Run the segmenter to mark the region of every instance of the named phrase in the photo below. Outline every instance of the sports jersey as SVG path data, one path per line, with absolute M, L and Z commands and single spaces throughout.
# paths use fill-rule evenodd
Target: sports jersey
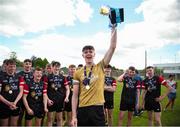
M 30 107 L 34 107 L 37 103 L 43 103 L 43 94 L 46 93 L 47 93 L 47 88 L 46 83 L 45 85 L 42 81 L 38 82 L 33 82 L 35 81 L 31 82 L 29 85 L 25 85 L 24 88 L 24 94 L 25 94 L 29 95 L 27 97 L 27 101 Z
M 58 103 L 60 99 L 65 97 L 65 95 L 66 91 L 65 86 L 69 84 L 68 83 L 66 79 L 63 75 L 57 75 L 52 74 L 48 75 L 47 79 L 48 81 L 47 94 L 50 100 L 52 100 L 55 104 L 56 102 Z
M 33 72 L 28 72 L 22 71 L 18 73 L 18 75 L 23 77 L 25 82 L 25 84 L 29 85 L 33 80 Z
M 167 84 L 173 88 L 170 93 L 176 93 L 176 83 L 177 85 L 176 81 L 172 80 L 173 81 L 167 80 L 167 82 L 166 80 Z
M 134 78 L 130 77 L 127 75 L 125 75 L 123 79 L 123 88 L 121 96 L 121 101 L 126 103 L 129 104 L 135 104 L 136 99 L 136 95 L 137 89 L 140 89 L 141 85 L 140 87 L 140 82 Z
M 20 91 L 19 87 L 22 86 L 24 86 L 24 82 L 23 78 L 20 77 L 19 78 L 17 74 L 11 75 L 7 75 L 9 74 L 5 73 L 1 76 L 0 83 L 0 95 L 2 96 L 9 101 L 14 102 L 18 95 Z
M 113 77 L 109 77 L 105 76 L 105 85 L 110 86 L 116 86 L 116 81 Z M 106 91 L 105 89 L 104 93 L 105 101 L 109 100 L 113 100 L 114 96 L 114 92 Z
M 164 79 L 162 78 L 164 77 L 156 76 L 151 77 L 153 78 L 148 78 L 148 77 L 144 79 L 143 83 L 142 83 L 147 91 L 146 95 L 145 96 L 145 101 L 155 101 L 155 98 L 159 97 L 161 94 L 161 84 L 166 85 L 166 83 Z
M 84 86 L 83 82 L 85 78 L 84 73 L 84 69 L 83 67 L 75 72 L 74 76 L 73 77 L 74 81 L 79 83 L 79 107 L 84 107 L 94 105 L 103 105 L 104 101 L 104 68 L 104 64 L 103 60 L 97 64 L 93 65 L 93 67 L 88 67 L 87 66 L 86 71 L 88 75 L 91 69 L 92 68 L 92 74 L 90 78 L 90 82 L 89 84 L 90 88 L 88 89 L 86 89 L 85 84 Z

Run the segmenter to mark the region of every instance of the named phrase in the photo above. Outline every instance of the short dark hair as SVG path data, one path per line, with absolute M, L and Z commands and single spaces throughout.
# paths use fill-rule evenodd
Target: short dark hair
M 52 64 L 53 68 L 55 66 L 60 66 L 61 65 L 60 62 L 56 61 L 55 60 Z
M 69 68 L 75 68 L 77 67 L 73 64 L 69 65 Z
M 91 45 L 87 45 L 83 47 L 82 52 L 84 52 L 86 50 L 95 50 L 93 46 Z
M 51 67 L 53 65 L 49 64 L 46 64 L 46 68 Z
M 136 70 L 135 67 L 131 66 L 127 69 L 134 71 Z
M 41 67 L 37 66 L 34 70 L 34 72 L 37 71 L 43 71 L 43 69 Z
M 6 60 L 3 60 L 3 64 L 7 64 L 8 59 L 4 59 Z
M 152 66 L 147 66 L 146 69 L 150 69 L 150 68 L 154 69 L 154 67 Z
M 174 77 L 175 77 L 175 74 L 171 74 L 170 73 L 169 78 Z
M 16 61 L 12 59 L 8 59 L 6 63 L 7 65 L 11 64 L 9 65 L 16 65 Z
M 83 67 L 83 64 L 79 64 L 78 67 Z
M 28 59 L 25 59 L 24 62 L 25 64 L 27 62 L 32 63 L 32 60 Z
M 112 68 L 112 67 L 109 63 L 107 66 L 106 64 L 104 68 Z

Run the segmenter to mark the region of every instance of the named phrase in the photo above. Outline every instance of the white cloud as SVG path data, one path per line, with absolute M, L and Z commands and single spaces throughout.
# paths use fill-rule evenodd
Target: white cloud
M 143 13 L 144 21 L 129 24 L 125 24 L 123 28 L 121 29 L 118 28 L 118 42 L 116 51 L 112 59 L 111 64 L 119 68 L 126 68 L 129 66 L 133 65 L 138 68 L 144 68 L 144 54 L 145 50 L 149 50 L 149 56 L 148 65 L 160 62 L 159 58 L 152 57 L 150 51 L 151 49 L 160 48 L 169 44 L 175 43 L 180 44 L 180 14 L 179 10 L 180 6 L 180 2 L 177 0 L 144 0 L 141 4 L 136 10 L 137 13 Z M 81 50 L 84 45 L 89 44 L 93 45 L 96 50 L 96 62 L 102 58 L 108 47 L 110 38 L 110 33 L 99 32 L 93 35 L 88 35 L 80 38 L 76 37 L 71 37 L 66 35 L 54 34 L 45 34 L 35 38 L 22 40 L 22 51 L 19 51 L 20 55 L 18 54 L 22 60 L 33 55 L 40 57 L 45 57 L 49 60 L 59 60 L 63 66 L 66 66 L 73 63 L 75 64 L 84 63 L 83 59 L 81 55 Z M 16 33 L 23 34 L 28 31 L 35 32 L 35 31 L 44 30 L 48 28 L 52 28 L 59 25 L 73 25 L 74 21 L 78 19 L 78 20 L 82 22 L 86 22 L 91 16 L 92 12 L 93 12 L 88 3 L 84 2 L 81 0 L 77 0 L 75 1 L 67 1 L 70 3 L 62 3 L 65 1 L 61 1 L 62 5 L 61 9 L 58 8 L 60 4 L 51 5 L 54 9 L 49 8 L 48 13 L 47 11 L 43 12 L 47 6 L 48 1 L 44 2 L 42 8 L 40 8 L 39 3 L 34 7 L 35 10 L 39 9 L 41 11 L 33 11 L 35 12 L 28 11 L 30 16 L 33 14 L 35 17 L 27 17 L 25 21 L 18 18 L 13 21 L 19 25 L 7 25 L 7 30 L 12 29 L 9 33 L 12 34 Z M 30 0 L 27 6 L 32 7 Z M 42 14 L 39 19 L 43 19 L 37 21 L 39 14 Z M 162 59 L 167 62 L 173 59 Z M 20 15 L 18 16 L 24 15 L 22 11 L 21 13 L 16 13 Z M 62 15 L 65 13 L 63 20 L 61 22 Z M 10 16 L 4 19 L 12 18 L 14 16 Z M 47 12 L 50 17 L 46 18 Z M 25 5 L 19 2 L 20 6 Z M 9 24 L 11 24 L 10 20 L 7 20 Z M 67 4 L 68 8 L 63 6 Z M 52 23 L 48 24 L 52 19 Z M 72 10 L 74 11 L 68 11 L 68 9 Z M 23 23 L 25 23 L 23 27 L 22 26 Z M 64 11 L 60 10 L 63 8 Z M 30 20 L 32 24 L 28 21 Z M 28 26 L 25 24 L 28 23 Z M 26 52 L 26 55 L 23 53 Z M 0 22 L 2 24 L 1 19 Z
M 158 39 L 163 39 L 161 40 L 166 41 L 169 43 L 180 43 L 180 5 L 180 1 L 178 0 L 145 0 L 145 1 L 141 3 L 141 4 L 136 10 L 137 13 L 142 13 L 144 17 L 144 21 L 147 25 L 149 24 L 151 29 L 154 33 L 158 35 Z
M 9 53 L 12 51 L 7 47 L 2 45 L 0 45 L 0 55 L 1 53 L 0 58 L 0 66 L 2 64 L 3 60 L 8 58 L 9 57 Z
M 81 63 L 84 64 L 84 61 L 82 55 L 82 50 L 83 46 L 88 45 L 92 45 L 95 47 L 96 53 L 96 57 L 95 62 L 97 62 L 102 59 L 104 55 L 108 48 L 110 41 L 110 33 L 105 33 L 99 32 L 97 34 L 79 38 L 73 37 L 74 38 L 68 36 L 57 34 L 48 34 L 42 35 L 38 37 L 33 39 L 29 39 L 25 40 L 25 39 L 21 41 L 21 49 L 22 49 L 18 54 L 20 53 L 22 55 L 18 55 L 21 60 L 26 59 L 24 58 L 29 58 L 33 55 L 44 58 L 46 57 L 49 61 L 50 62 L 53 60 L 57 60 L 61 62 L 62 64 L 62 66 L 67 66 L 72 63 L 77 65 Z M 25 53 L 29 55 L 23 55 L 23 52 L 27 52 Z
M 18 36 L 23 35 L 28 32 L 36 32 L 43 31 L 55 28 L 56 26 L 67 25 L 65 26 L 74 25 L 75 21 L 79 20 L 81 22 L 88 22 L 90 18 L 92 15 L 93 11 L 89 4 L 89 3 L 86 2 L 82 0 L 33 0 L 17 0 L 13 1 L 7 0 L 1 0 L 0 9 L 0 30 L 1 34 L 9 36 L 14 35 Z

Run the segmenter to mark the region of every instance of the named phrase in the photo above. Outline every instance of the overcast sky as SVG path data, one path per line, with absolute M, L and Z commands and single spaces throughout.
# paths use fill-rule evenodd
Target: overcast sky
M 94 46 L 96 51 L 96 56 L 95 61 L 96 63 L 103 58 L 104 55 L 108 48 L 110 41 L 110 29 L 108 26 L 109 20 L 107 16 L 103 16 L 99 14 L 99 10 L 102 5 L 108 5 L 117 8 L 124 8 L 125 14 L 125 22 L 121 24 L 118 24 L 118 41 L 117 48 L 111 62 L 113 66 L 124 69 L 130 66 L 134 66 L 139 69 L 144 68 L 144 53 L 147 49 L 148 59 L 148 66 L 157 63 L 163 63 L 180 62 L 180 0 L 0 0 L 0 64 L 2 63 L 3 59 L 8 58 L 11 51 L 15 51 L 19 59 L 23 61 L 25 58 L 29 58 L 33 55 L 37 57 L 46 58 L 51 62 L 53 60 L 59 61 L 63 66 L 67 66 L 70 64 L 84 64 L 84 59 L 83 61 L 81 50 L 84 45 L 89 44 Z

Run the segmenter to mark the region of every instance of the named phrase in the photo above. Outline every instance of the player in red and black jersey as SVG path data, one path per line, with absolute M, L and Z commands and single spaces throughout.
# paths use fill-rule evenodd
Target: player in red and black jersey
M 64 106 L 64 102 L 68 102 L 69 101 L 68 96 L 69 98 L 69 86 L 67 81 L 65 77 L 59 73 L 60 67 L 60 63 L 58 62 L 54 62 L 53 61 L 52 66 L 53 73 L 49 75 L 47 79 L 48 83 L 47 91 L 48 99 L 48 111 L 49 109 L 48 116 L 48 126 L 52 126 L 53 120 L 53 112 L 56 112 L 57 126 L 62 126 L 62 113 Z
M 24 90 L 23 101 L 26 109 L 26 113 L 25 117 L 26 121 L 26 126 L 32 126 L 32 120 L 35 116 L 35 126 L 41 126 L 41 121 L 46 111 L 47 112 L 48 112 L 47 105 L 47 85 L 41 80 L 42 76 L 42 69 L 37 67 L 34 71 L 33 76 L 33 81 L 32 81 L 27 85 L 24 86 Z
M 146 69 L 146 73 L 147 77 L 144 80 L 142 85 L 143 85 L 145 89 L 143 93 L 143 100 L 142 104 L 144 105 L 145 110 L 149 111 L 148 112 L 148 125 L 151 126 L 153 125 L 153 111 L 155 115 L 155 125 L 157 126 L 161 126 L 161 108 L 160 101 L 162 101 L 167 95 L 170 92 L 171 88 L 166 82 L 163 77 L 154 75 L 154 68 L 152 66 L 148 66 Z M 167 88 L 168 89 L 166 93 L 165 94 L 161 96 L 161 84 Z
M 111 76 L 111 67 L 112 66 L 108 65 L 107 66 L 106 65 L 104 69 L 105 73 L 105 80 L 104 93 L 105 101 L 104 106 L 105 112 L 105 116 L 108 123 L 108 126 L 112 126 L 113 120 L 113 116 L 114 100 L 114 93 L 116 89 L 116 80 L 112 77 Z
M 23 90 L 24 82 L 23 78 L 20 77 L 19 79 L 18 75 L 14 72 L 16 72 L 16 63 L 14 60 L 9 59 L 6 63 L 7 65 L 6 70 L 1 77 L 0 82 L 0 125 L 5 126 L 9 126 L 7 125 L 13 126 L 17 126 L 17 122 L 19 117 L 20 111 L 20 105 L 19 101 L 21 98 L 23 94 Z
M 130 66 L 127 73 L 125 73 L 118 78 L 118 80 L 123 82 L 123 89 L 121 95 L 120 110 L 119 115 L 119 119 L 118 126 L 122 126 L 122 121 L 126 110 L 127 112 L 128 110 L 128 119 L 127 126 L 131 126 L 132 116 L 133 112 L 135 109 L 135 107 L 139 108 L 139 103 L 138 101 L 136 104 L 136 98 L 139 101 L 139 96 L 140 92 L 139 90 L 141 86 L 140 87 L 140 83 L 135 77 L 135 68 L 131 66 Z
M 19 72 L 18 75 L 19 77 L 23 77 L 26 85 L 32 84 L 31 83 L 33 80 L 32 63 L 33 62 L 29 59 L 25 59 L 23 63 L 23 66 L 24 70 Z M 24 113 L 25 109 L 22 99 L 21 101 L 21 109 L 23 110 L 21 110 L 18 122 L 18 126 L 21 126 L 22 124 L 22 120 Z
M 72 111 L 72 103 L 71 103 L 73 91 L 73 74 L 74 74 L 76 70 L 76 66 L 72 64 L 73 65 L 69 65 L 68 72 L 68 76 L 65 78 L 67 79 L 70 90 L 69 98 L 69 102 L 65 103 L 65 108 L 64 109 L 67 113 L 67 125 L 70 126 L 71 126 Z

